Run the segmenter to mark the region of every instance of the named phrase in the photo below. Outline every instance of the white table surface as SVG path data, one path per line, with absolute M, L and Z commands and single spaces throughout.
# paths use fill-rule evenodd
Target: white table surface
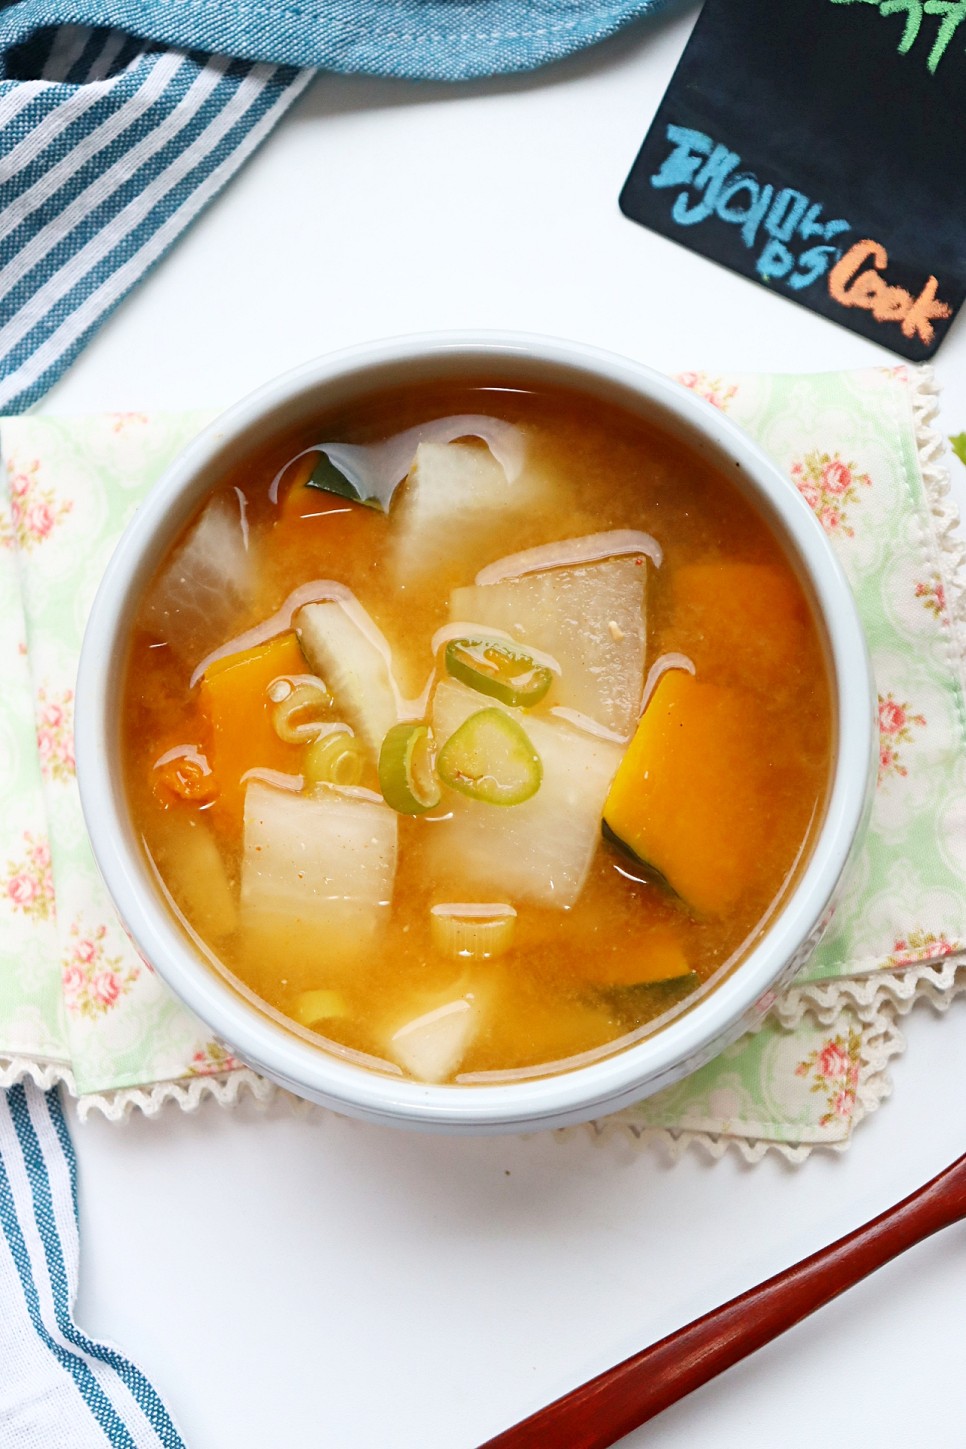
M 157 1120 L 73 1123 L 80 1161 L 83 1240 L 81 1322 L 136 1354 L 169 1398 L 191 1449 L 468 1449 L 601 1369 L 852 1228 L 904 1195 L 964 1150 L 963 1005 L 942 1018 L 922 1007 L 907 1021 L 908 1053 L 894 1068 L 894 1098 L 860 1128 L 846 1156 L 819 1153 L 799 1169 L 771 1158 L 750 1169 L 732 1155 L 714 1164 L 693 1153 L 673 1165 L 658 1149 L 594 1144 L 587 1134 L 465 1141 L 378 1130 L 311 1110 L 204 1107 L 191 1117 L 169 1107 Z M 122 307 L 46 402 L 52 411 L 141 410 L 221 405 L 312 354 L 373 337 L 436 328 L 505 327 L 569 335 L 636 356 L 666 370 L 813 370 L 889 362 L 881 349 L 627 222 L 616 197 L 694 21 L 691 5 L 542 74 L 452 88 L 322 77 L 186 238 Z M 913 1252 L 624 1442 L 656 1449 L 796 1449 L 846 1441 L 896 1449 L 963 1444 L 966 1229 L 953 1229 Z M 949 400 L 964 396 L 966 323 L 961 322 L 936 363 Z M 949 426 L 965 424 L 953 401 Z

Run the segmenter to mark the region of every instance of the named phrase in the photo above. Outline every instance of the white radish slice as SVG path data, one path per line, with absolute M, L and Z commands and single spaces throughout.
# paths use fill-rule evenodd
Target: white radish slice
M 444 570 L 452 579 L 470 577 L 481 559 L 493 556 L 505 548 L 505 539 L 532 518 L 547 500 L 546 481 L 542 474 L 529 470 L 511 476 L 490 450 L 469 442 L 420 443 L 412 467 L 393 507 L 393 570 L 402 584 Z
M 640 555 L 605 560 L 456 589 L 451 595 L 450 610 L 453 619 L 472 619 L 485 630 L 489 626 L 507 633 L 519 646 L 552 655 L 559 669 L 546 700 L 548 707 L 561 706 L 590 718 L 623 740 L 629 739 L 638 721 L 643 687 L 645 652 L 645 600 L 646 560 Z
M 333 696 L 337 706 L 377 760 L 386 733 L 399 719 L 398 692 L 395 688 L 386 654 L 346 611 L 340 602 L 307 603 L 296 615 L 293 622 L 304 654 Z
M 166 811 L 159 821 L 160 831 L 154 845 L 154 853 L 170 894 L 189 922 L 204 938 L 217 941 L 230 936 L 238 924 L 238 906 L 222 855 L 209 828 L 202 817 L 195 813 L 187 816 L 174 811 Z
M 359 959 L 372 949 L 378 933 L 389 917 L 397 857 L 397 815 L 381 802 L 328 787 L 309 797 L 254 781 L 246 788 L 241 895 L 241 908 L 246 947 L 253 968 L 261 974 L 270 967 L 294 987 L 325 986 L 328 967 Z
M 475 999 L 467 996 L 446 1003 L 405 1024 L 390 1037 L 388 1048 L 390 1056 L 416 1079 L 429 1083 L 439 1083 L 453 1076 L 460 1064 L 479 1027 L 480 1011 Z
M 256 594 L 256 559 L 250 546 L 242 501 L 220 495 L 210 501 L 159 577 L 141 620 L 179 655 L 191 661 L 201 657 L 214 641 L 222 637 L 251 606 Z
M 448 789 L 444 795 L 446 816 L 432 821 L 427 832 L 427 869 L 438 887 L 493 900 L 526 901 L 557 909 L 570 909 L 580 895 L 598 845 L 602 806 L 624 751 L 622 745 L 581 732 L 565 722 L 527 712 L 526 732 L 543 765 L 543 780 L 535 795 L 519 805 L 495 805 L 468 798 Z M 446 678 L 437 685 L 433 701 L 433 731 L 440 748 L 461 724 L 481 707 L 478 692 Z M 487 704 L 519 720 L 521 712 L 488 699 Z

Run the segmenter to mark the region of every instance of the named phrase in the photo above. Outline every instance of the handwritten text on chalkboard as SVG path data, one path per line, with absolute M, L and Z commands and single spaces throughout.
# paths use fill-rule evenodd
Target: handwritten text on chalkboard
M 673 148 L 650 183 L 657 189 L 684 187 L 674 199 L 670 216 L 679 226 L 692 226 L 714 217 L 739 226 L 743 245 L 754 250 L 759 242 L 759 227 L 766 233 L 755 267 L 764 281 L 782 277 L 793 290 L 804 290 L 828 271 L 840 248 L 820 244 L 792 250 L 794 244 L 820 238 L 823 244 L 851 227 L 844 219 L 821 220 L 821 205 L 795 189 L 760 182 L 755 175 L 740 170 L 741 156 L 699 131 L 669 124 L 666 137 Z
M 831 0 L 836 4 L 862 3 L 875 5 L 882 16 L 887 17 L 896 14 L 904 17 L 903 32 L 897 47 L 899 54 L 907 54 L 917 44 L 922 26 L 923 16 L 940 18 L 940 23 L 926 61 L 929 71 L 934 74 L 960 24 L 966 19 L 966 0 Z
M 966 188 L 962 183 L 962 139 L 955 123 L 966 88 L 966 0 L 707 0 L 620 195 L 625 216 L 916 363 L 934 355 L 966 299 Z
M 790 289 L 801 293 L 828 275 L 828 294 L 838 305 L 869 311 L 877 323 L 898 324 L 904 336 L 930 346 L 935 337 L 934 321 L 949 318 L 952 309 L 938 298 L 938 280 L 932 275 L 916 298 L 906 289 L 889 284 L 884 274 L 888 264 L 888 251 L 876 241 L 863 238 L 848 248 L 831 240 L 853 230 L 849 221 L 841 218 L 823 220 L 821 205 L 795 189 L 761 182 L 753 173 L 740 171 L 741 157 L 704 132 L 671 124 L 665 129 L 670 150 L 649 183 L 657 190 L 680 188 L 670 207 L 671 220 L 681 227 L 693 227 L 712 218 L 738 227 L 742 243 L 752 251 L 762 245 L 754 266 L 763 282 L 784 281 Z

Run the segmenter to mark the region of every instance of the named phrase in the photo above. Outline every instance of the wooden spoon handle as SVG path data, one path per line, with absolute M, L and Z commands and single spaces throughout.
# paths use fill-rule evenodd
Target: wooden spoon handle
M 603 1449 L 778 1335 L 888 1261 L 936 1231 L 966 1216 L 966 1155 L 926 1185 L 856 1231 L 693 1322 L 586 1383 L 488 1442 L 480 1449 Z

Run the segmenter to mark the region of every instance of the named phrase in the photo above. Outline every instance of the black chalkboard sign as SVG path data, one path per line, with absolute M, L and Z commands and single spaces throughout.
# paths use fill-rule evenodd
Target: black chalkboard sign
M 957 107 L 966 100 L 966 0 L 708 0 L 621 194 L 620 205 L 626 216 L 915 361 L 935 353 L 966 293 L 966 150 Z

